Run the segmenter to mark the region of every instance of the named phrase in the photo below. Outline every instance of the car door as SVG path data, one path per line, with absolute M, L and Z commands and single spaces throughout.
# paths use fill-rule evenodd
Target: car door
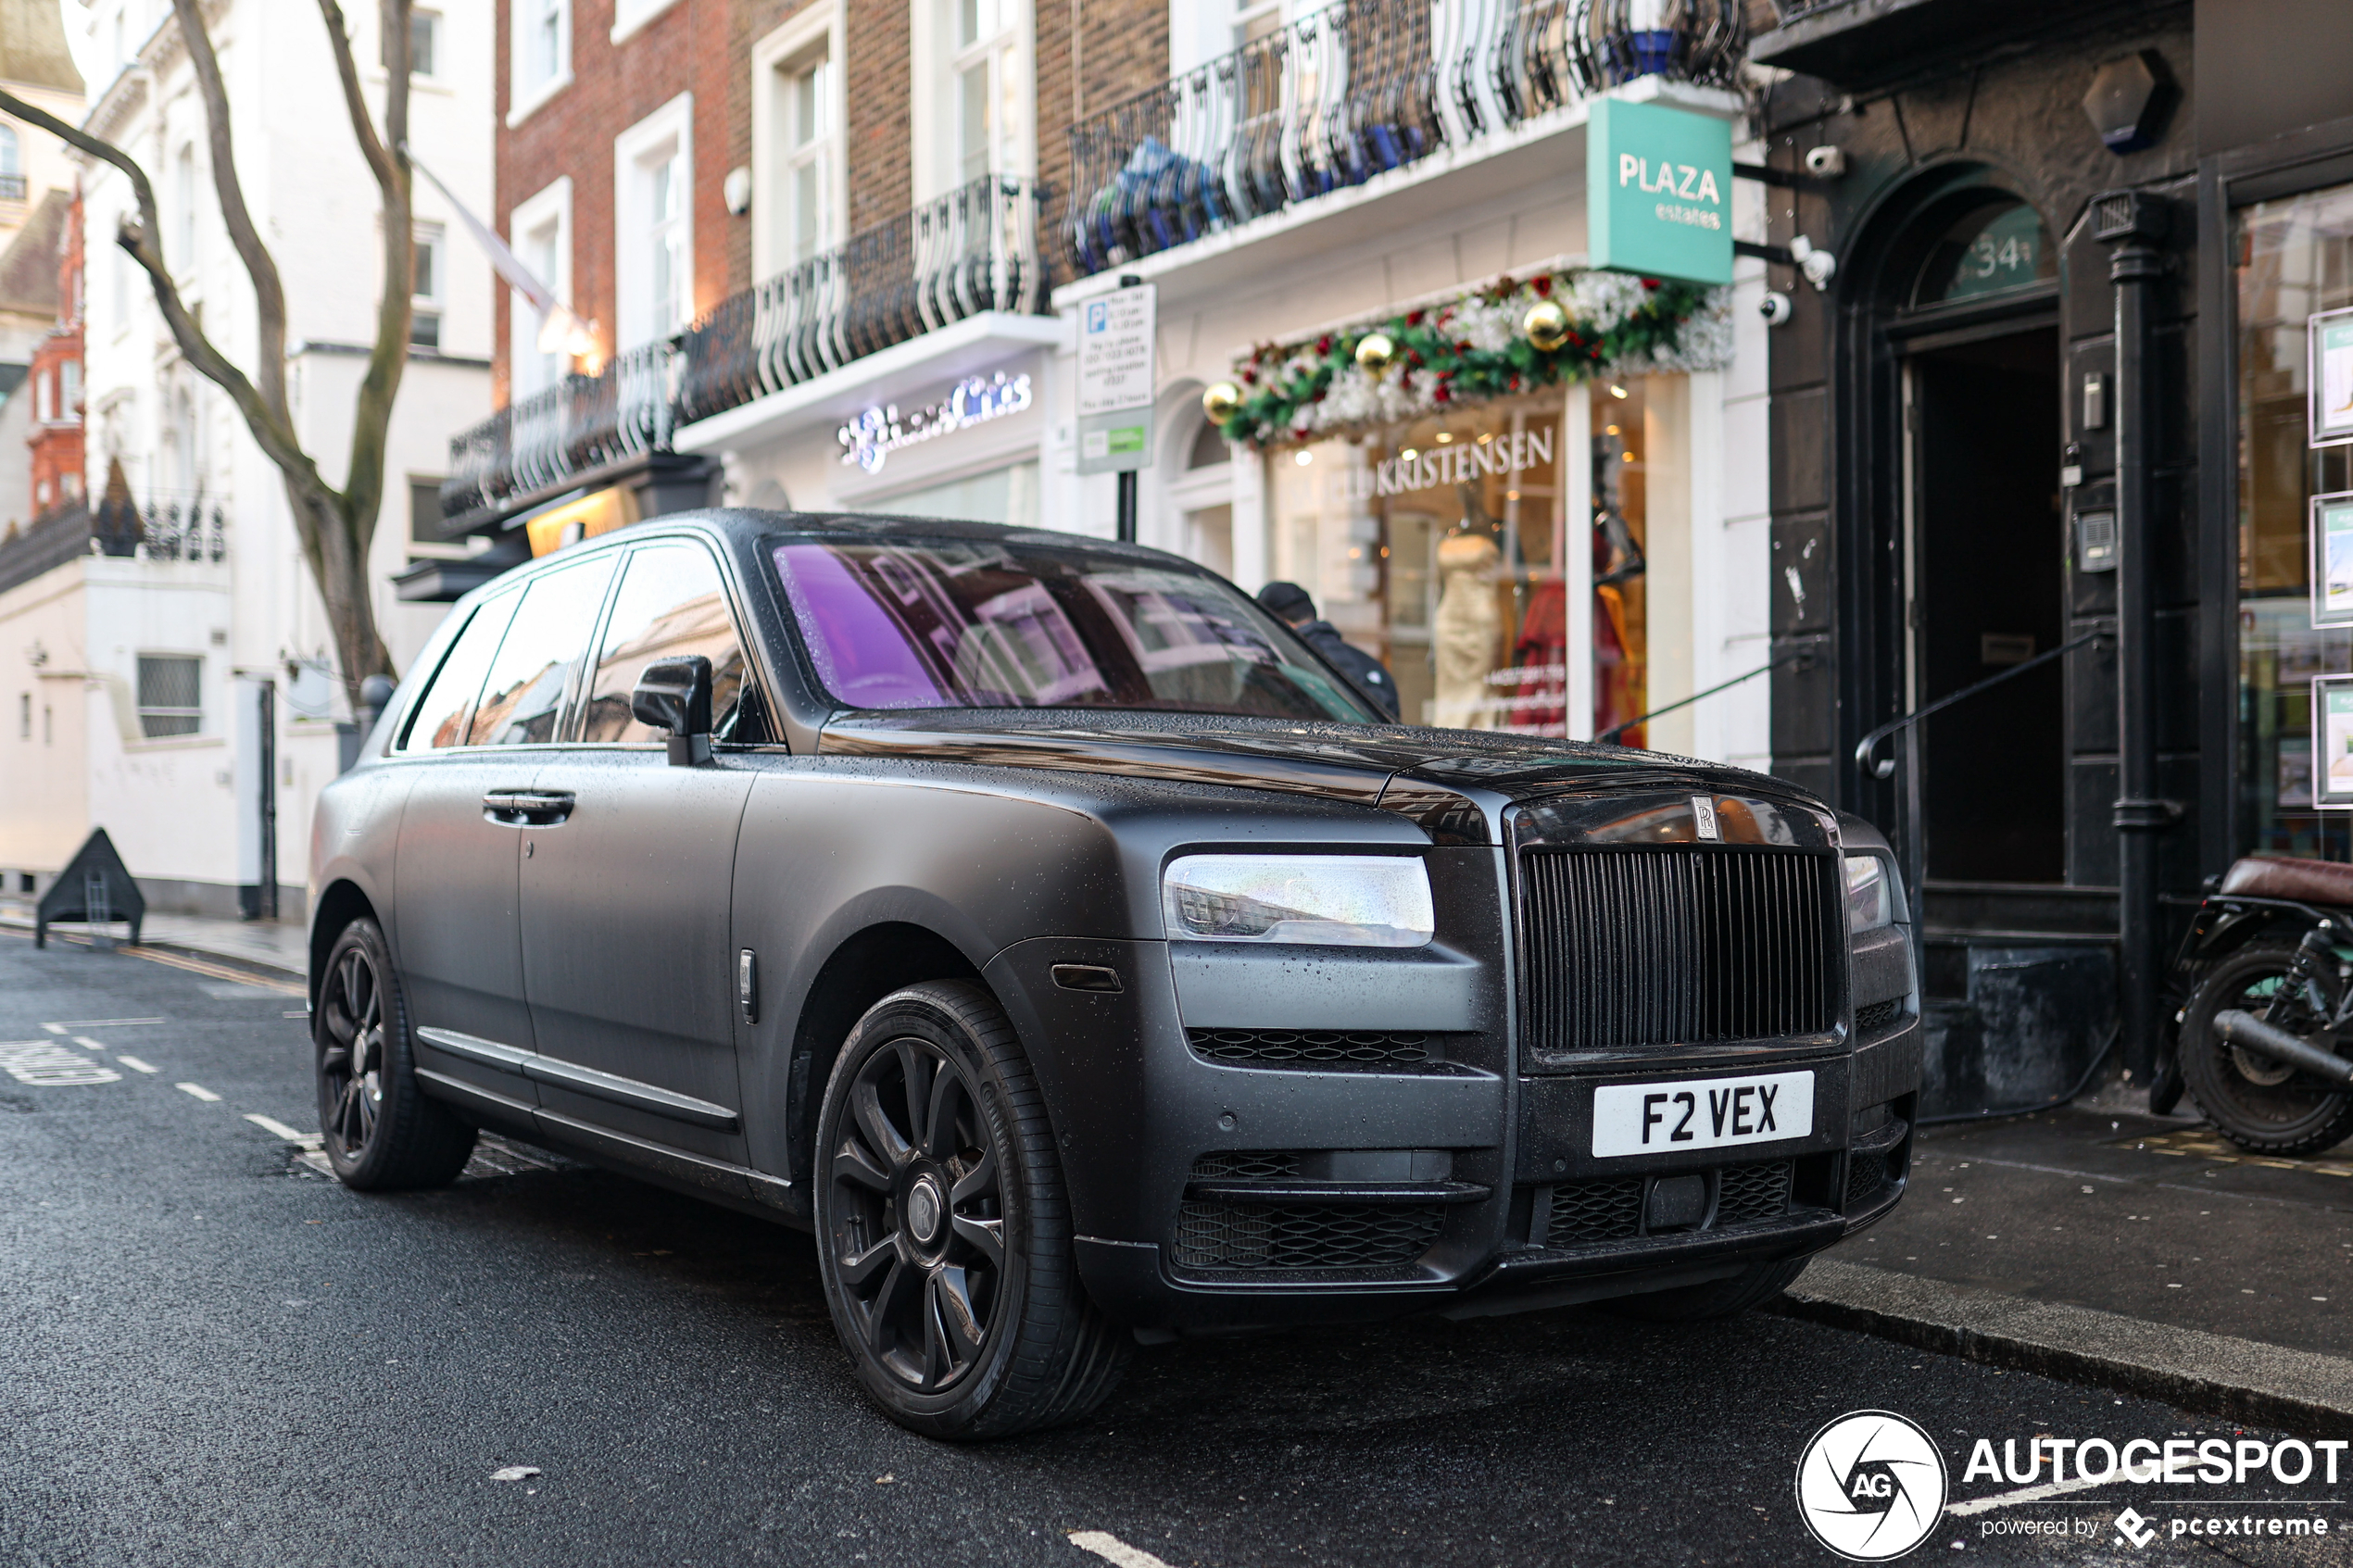
M 738 1164 L 743 1148 L 733 1033 L 734 975 L 729 919 L 735 841 L 753 774 L 724 751 L 704 766 L 670 766 L 662 734 L 635 721 L 630 697 L 642 669 L 654 659 L 702 654 L 712 662 L 714 727 L 724 739 L 737 718 L 746 664 L 723 578 L 711 551 L 695 538 L 654 539 L 629 551 L 585 679 L 576 739 L 551 755 L 533 786 L 542 796 L 569 801 L 566 815 L 526 827 L 520 880 L 524 979 L 538 1052 L 542 1118 L 575 1131 L 581 1124 Z
M 535 1047 L 521 954 L 519 873 L 522 826 L 538 809 L 530 791 L 565 710 L 570 686 L 614 563 L 610 555 L 542 575 L 480 606 L 442 664 L 402 736 L 403 754 L 420 761 L 405 811 L 396 861 L 396 924 L 422 1071 L 489 1096 L 503 1109 L 528 1108 L 537 1098 L 520 1064 Z

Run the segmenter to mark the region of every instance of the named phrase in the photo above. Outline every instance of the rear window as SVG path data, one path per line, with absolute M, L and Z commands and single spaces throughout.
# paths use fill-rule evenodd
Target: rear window
M 1220 578 L 1079 545 L 916 538 L 882 543 L 847 540 L 791 541 L 775 547 L 773 559 L 818 677 L 835 699 L 849 707 L 874 709 L 959 708 L 1110 708 L 1217 714 L 1376 721 L 1376 716 L 1249 597 Z

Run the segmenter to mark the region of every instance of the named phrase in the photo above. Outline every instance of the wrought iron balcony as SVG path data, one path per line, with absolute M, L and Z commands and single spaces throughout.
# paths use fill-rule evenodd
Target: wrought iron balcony
M 597 376 L 574 375 L 496 412 L 490 419 L 452 438 L 449 472 L 440 490 L 445 533 L 452 536 L 553 495 L 627 458 L 670 450 L 673 383 L 677 350 L 673 342 L 662 340 L 614 357 Z
M 1734 81 L 1746 42 L 1739 0 L 1333 0 L 1278 30 L 1082 120 L 1072 129 L 1073 186 L 1065 235 L 1076 272 L 1087 276 L 1330 194 L 1420 161 L 1442 147 L 1467 147 L 1634 77 L 1656 74 L 1718 86 Z
M 28 197 L 28 177 L 20 173 L 0 173 L 0 201 L 25 201 Z
M 513 405 L 452 439 L 449 474 L 441 490 L 446 533 L 453 537 L 554 496 L 620 463 L 672 450 L 673 430 L 825 374 L 884 349 L 985 311 L 1036 313 L 1046 310 L 1048 269 L 1038 251 L 1038 190 L 1030 180 L 988 175 L 889 220 L 724 301 L 674 338 L 618 356 L 598 377 L 577 376 Z
M 891 220 L 724 302 L 683 334 L 676 418 L 681 425 L 709 417 L 819 376 L 887 347 L 985 311 L 1036 313 L 1045 309 L 1048 279 L 1038 247 L 1038 190 L 1033 181 L 1007 176 L 983 176 L 940 198 Z

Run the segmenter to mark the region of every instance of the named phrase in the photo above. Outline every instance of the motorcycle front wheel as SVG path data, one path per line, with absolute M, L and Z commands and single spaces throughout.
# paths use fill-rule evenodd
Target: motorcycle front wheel
M 2215 1015 L 2236 1008 L 2304 1037 L 2314 1034 L 2322 1023 L 2310 997 L 2295 995 L 2289 978 L 2297 947 L 2288 941 L 2254 942 L 2208 969 L 2189 1001 L 2179 1031 L 2178 1063 L 2186 1092 L 2226 1139 L 2250 1153 L 2296 1157 L 2317 1154 L 2353 1135 L 2353 1094 L 2223 1040 L 2213 1030 Z M 2332 994 L 2317 998 L 2323 1007 L 2334 1008 L 2336 997 Z M 2334 976 L 2323 983 L 2334 992 Z

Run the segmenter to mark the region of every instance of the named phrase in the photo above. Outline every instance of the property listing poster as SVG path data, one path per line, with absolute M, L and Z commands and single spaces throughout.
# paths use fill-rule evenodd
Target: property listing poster
M 2322 808 L 2353 809 L 2353 676 L 2333 676 L 2312 682 L 2312 713 L 2313 804 Z
M 2312 596 L 2311 621 L 2315 627 L 2353 624 L 2353 492 L 2319 495 L 2310 502 L 2309 535 L 2313 552 L 2311 567 Z
M 2314 447 L 2353 442 L 2353 308 L 2313 315 L 2308 321 L 2310 358 L 2310 387 L 2309 442 Z

